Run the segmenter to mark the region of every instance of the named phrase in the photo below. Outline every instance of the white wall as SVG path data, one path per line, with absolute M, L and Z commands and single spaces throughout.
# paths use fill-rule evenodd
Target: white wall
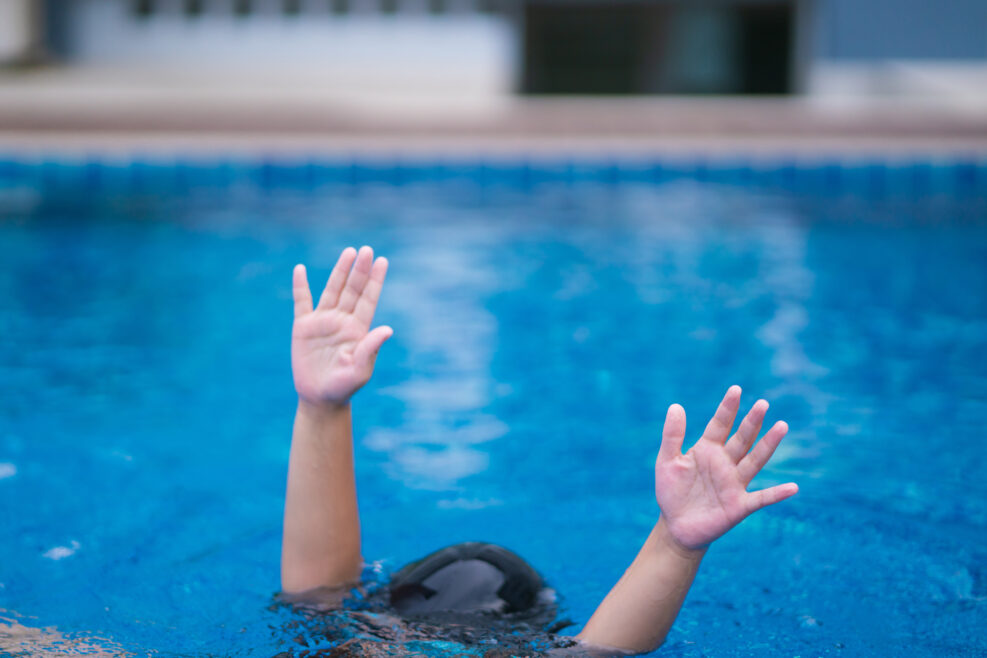
M 428 14 L 423 0 L 401 0 L 398 14 L 382 14 L 373 7 L 351 0 L 354 10 L 344 15 L 331 14 L 327 2 L 306 3 L 300 16 L 285 15 L 279 11 L 280 3 L 254 0 L 255 11 L 244 17 L 233 16 L 230 0 L 206 0 L 206 12 L 194 18 L 183 14 L 179 0 L 165 3 L 164 10 L 144 19 L 133 14 L 130 3 L 117 0 L 75 0 L 59 5 L 59 21 L 67 27 L 64 48 L 70 62 L 131 68 L 150 67 L 180 68 L 190 73 L 223 71 L 234 76 L 254 73 L 309 77 L 314 75 L 343 84 L 401 86 L 418 89 L 433 87 L 483 90 L 501 92 L 513 86 L 515 61 L 515 33 L 505 17 L 476 12 L 470 4 L 452 2 L 452 11 L 439 15 Z
M 15 61 L 19 60 L 27 56 L 35 41 L 33 33 L 33 18 L 29 0 L 0 0 L 0 63 Z

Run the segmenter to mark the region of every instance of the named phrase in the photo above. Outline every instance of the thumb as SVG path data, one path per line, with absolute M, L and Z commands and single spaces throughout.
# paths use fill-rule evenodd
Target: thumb
M 379 326 L 368 333 L 357 345 L 354 351 L 354 360 L 359 367 L 372 369 L 379 351 L 384 342 L 390 338 L 393 334 L 393 329 L 388 326 Z
M 686 415 L 682 406 L 678 404 L 672 404 L 668 410 L 662 434 L 662 439 L 659 451 L 658 460 L 671 459 L 680 455 L 685 436 L 686 424 Z

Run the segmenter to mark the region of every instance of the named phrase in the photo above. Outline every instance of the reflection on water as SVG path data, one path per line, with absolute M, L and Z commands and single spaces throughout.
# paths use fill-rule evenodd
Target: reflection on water
M 32 625 L 36 620 L 24 618 L 13 612 L 0 609 L 0 650 L 4 655 L 13 658 L 26 657 L 39 657 L 46 658 L 55 656 L 82 655 L 100 658 L 133 655 L 124 651 L 119 644 L 105 638 L 95 637 L 88 633 L 64 634 L 54 627 L 40 628 Z
M 497 280 L 489 276 L 480 249 L 488 236 L 481 230 L 464 230 L 446 226 L 442 241 L 413 241 L 389 255 L 394 267 L 404 273 L 387 284 L 386 302 L 395 313 L 408 317 L 400 341 L 409 355 L 408 380 L 380 391 L 401 401 L 404 410 L 400 425 L 374 429 L 364 442 L 372 449 L 387 452 L 390 476 L 407 486 L 434 489 L 444 489 L 488 468 L 488 452 L 480 445 L 505 435 L 508 426 L 495 417 L 481 412 L 488 406 L 493 385 L 490 379 L 490 363 L 497 341 L 497 319 L 479 303 L 484 295 L 497 288 Z M 428 364 L 428 376 L 416 375 L 415 363 L 426 359 Z
M 793 428 L 761 482 L 798 480 L 800 496 L 747 521 L 713 547 L 665 650 L 676 655 L 879 655 L 898 652 L 974 655 L 987 649 L 968 629 L 986 627 L 987 462 L 977 439 L 987 423 L 987 267 L 984 200 L 918 202 L 909 206 L 861 197 L 810 201 L 682 182 L 655 186 L 542 185 L 527 189 L 447 185 L 343 186 L 312 191 L 200 191 L 183 198 L 43 199 L 0 207 L 0 376 L 0 607 L 38 618 L 2 622 L 110 638 L 124 649 L 270 655 L 286 649 L 288 617 L 266 609 L 277 584 L 279 529 L 293 399 L 287 358 L 291 265 L 307 261 L 313 278 L 347 245 L 371 244 L 392 263 L 377 319 L 395 327 L 372 382 L 355 400 L 358 480 L 367 557 L 394 566 L 456 540 L 491 539 L 518 551 L 561 593 L 564 614 L 583 623 L 637 550 L 656 514 L 650 480 L 664 409 L 673 401 L 686 406 L 692 439 L 728 384 L 743 385 L 746 405 L 763 396 L 771 402 L 770 419 L 786 419 Z

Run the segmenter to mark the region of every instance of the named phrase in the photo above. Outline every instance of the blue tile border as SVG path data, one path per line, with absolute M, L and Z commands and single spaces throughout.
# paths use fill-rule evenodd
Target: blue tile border
M 600 185 L 661 184 L 680 181 L 818 196 L 865 196 L 869 198 L 987 198 L 987 158 L 973 156 L 937 159 L 921 158 L 825 158 L 810 160 L 793 157 L 709 156 L 613 157 L 559 156 L 444 158 L 367 156 L 340 157 L 183 157 L 139 156 L 125 160 L 96 157 L 24 156 L 0 154 L 0 189 L 16 188 L 102 194 L 162 193 L 204 188 L 315 189 L 327 186 L 378 184 L 396 186 L 426 183 L 461 183 L 523 189 L 546 185 Z

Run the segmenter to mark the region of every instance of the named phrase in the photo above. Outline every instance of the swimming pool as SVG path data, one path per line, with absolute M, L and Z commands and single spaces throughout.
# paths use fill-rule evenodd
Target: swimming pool
M 637 551 L 656 517 L 652 470 L 664 409 L 674 400 L 686 406 L 693 438 L 729 383 L 744 386 L 746 404 L 764 396 L 793 429 L 760 482 L 799 481 L 799 496 L 752 517 L 713 546 L 661 655 L 750 656 L 984 655 L 987 645 L 987 463 L 982 438 L 987 419 L 987 167 L 983 161 L 825 162 L 665 159 L 427 161 L 361 160 L 72 161 L 56 158 L 0 160 L 0 622 L 55 628 L 65 638 L 160 655 L 268 655 L 294 647 L 286 611 L 270 607 L 277 586 L 281 517 L 294 399 L 288 358 L 292 264 L 306 262 L 314 284 L 346 245 L 372 244 L 392 265 L 376 321 L 395 327 L 372 382 L 354 401 L 357 473 L 366 556 L 383 573 L 444 544 L 471 539 L 498 541 L 526 557 L 562 595 L 564 614 L 582 625 Z

